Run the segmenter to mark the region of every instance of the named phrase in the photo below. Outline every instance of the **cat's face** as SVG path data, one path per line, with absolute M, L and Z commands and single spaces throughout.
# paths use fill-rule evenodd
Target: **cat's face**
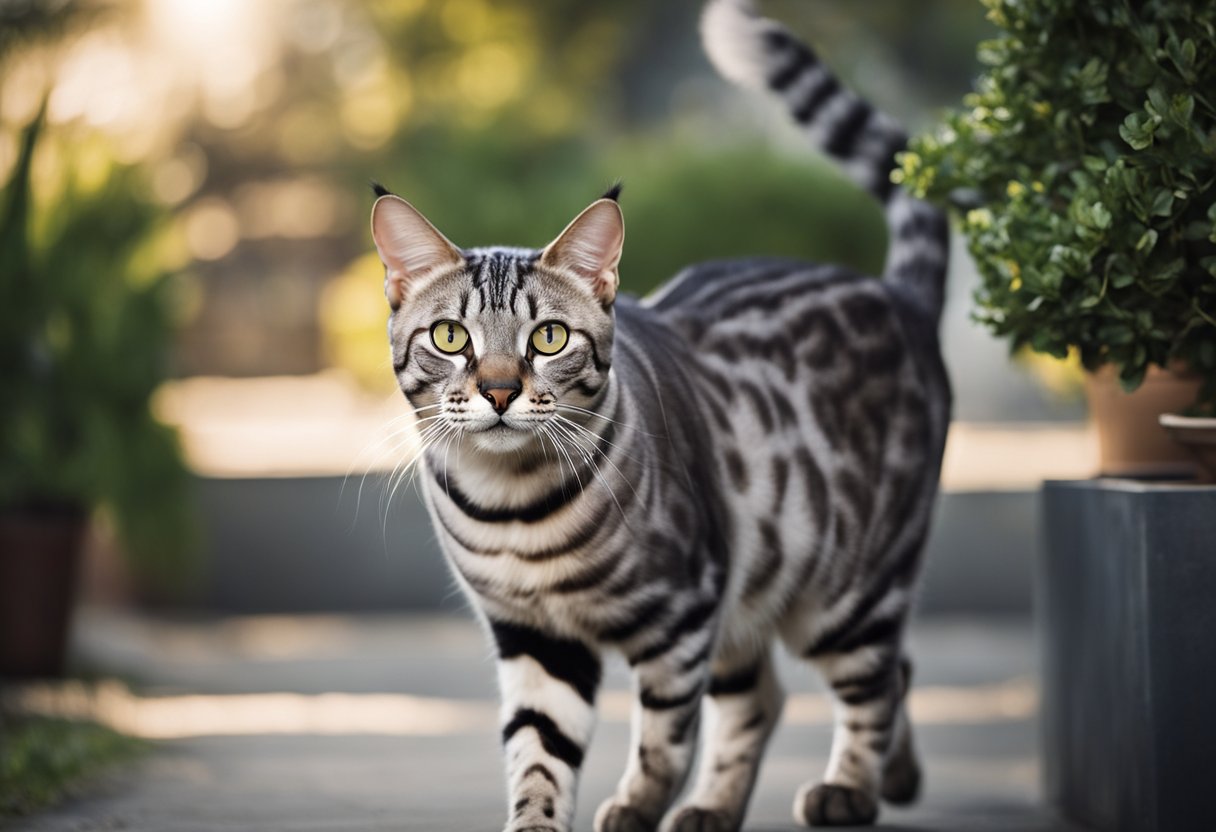
M 372 217 L 373 236 L 386 270 L 385 292 L 392 310 L 388 329 L 398 384 L 416 411 L 425 437 L 459 437 L 476 449 L 494 454 L 540 447 L 544 433 L 568 430 L 559 422 L 594 404 L 608 379 L 613 337 L 613 305 L 623 233 L 621 214 L 615 201 L 603 198 L 588 208 L 550 245 L 540 250 L 493 248 L 461 250 L 451 243 L 409 204 L 391 194 L 378 199 Z

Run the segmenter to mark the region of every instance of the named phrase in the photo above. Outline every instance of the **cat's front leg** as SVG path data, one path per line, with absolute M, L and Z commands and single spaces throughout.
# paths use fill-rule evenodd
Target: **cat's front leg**
M 662 655 L 639 662 L 634 667 L 635 699 L 633 708 L 631 749 L 626 769 L 614 796 L 600 806 L 595 818 L 594 832 L 651 832 L 659 827 L 661 819 L 686 781 L 696 747 L 702 697 L 708 681 L 708 644 L 711 633 L 704 632 L 687 639 L 687 646 L 679 642 L 664 645 L 670 648 Z
M 595 722 L 594 700 L 602 669 L 598 655 L 581 642 L 551 636 L 533 628 L 502 622 L 491 623 L 499 654 L 499 678 L 502 698 L 503 740 L 506 755 L 509 817 L 506 832 L 569 832 L 572 824 L 579 771 Z

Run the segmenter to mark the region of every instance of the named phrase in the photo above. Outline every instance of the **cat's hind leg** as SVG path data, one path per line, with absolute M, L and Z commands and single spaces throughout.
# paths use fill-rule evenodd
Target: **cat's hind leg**
M 896 719 L 892 743 L 883 767 L 881 796 L 886 802 L 899 806 L 911 804 L 919 797 L 922 779 L 921 767 L 915 750 L 911 721 L 908 713 L 906 700 L 911 682 L 911 663 L 906 657 L 901 660 L 901 682 L 903 701 Z
M 842 826 L 871 824 L 877 819 L 880 795 L 888 790 L 884 782 L 890 770 L 892 777 L 890 788 L 895 797 L 910 799 L 919 785 L 919 769 L 913 757 L 903 709 L 905 682 L 900 650 L 901 616 L 862 626 L 854 636 L 836 643 L 830 650 L 813 651 L 808 655 L 828 684 L 836 701 L 834 733 L 828 766 L 822 781 L 804 786 L 795 797 L 794 814 L 799 822 L 813 826 Z M 912 783 L 898 784 L 896 771 Z
M 767 742 L 780 716 L 785 697 L 774 671 L 769 650 L 766 645 L 763 650 L 721 655 L 714 660 L 708 696 L 704 741 L 696 784 L 690 796 L 670 817 L 669 832 L 733 832 L 740 829 Z

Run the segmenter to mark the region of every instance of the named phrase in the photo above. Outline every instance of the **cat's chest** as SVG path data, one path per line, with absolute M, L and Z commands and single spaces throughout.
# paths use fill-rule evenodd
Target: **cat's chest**
M 445 478 L 432 476 L 426 489 L 427 506 L 446 557 L 457 575 L 481 602 L 509 613 L 512 620 L 527 620 L 568 631 L 600 604 L 606 594 L 622 589 L 634 574 L 628 559 L 628 544 L 632 532 L 623 522 L 617 504 L 601 495 L 567 488 L 548 493 L 539 488 L 535 499 L 504 507 L 501 500 L 487 499 L 485 490 L 468 493 L 458 477 Z

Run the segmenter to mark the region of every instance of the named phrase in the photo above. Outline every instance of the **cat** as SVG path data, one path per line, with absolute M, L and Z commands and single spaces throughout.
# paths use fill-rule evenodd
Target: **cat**
M 845 268 L 763 257 L 694 265 L 641 301 L 617 293 L 624 228 L 617 187 L 589 206 L 543 249 L 458 248 L 407 202 L 378 186 L 371 231 L 384 266 L 394 372 L 421 425 L 423 493 L 446 558 L 497 647 L 511 832 L 564 832 L 572 827 L 578 773 L 592 733 L 603 652 L 621 652 L 634 673 L 632 746 L 622 780 L 594 817 L 596 832 L 738 830 L 784 698 L 769 655 L 775 637 L 821 671 L 839 704 L 828 770 L 795 796 L 794 817 L 809 826 L 873 823 L 881 799 L 898 805 L 916 798 L 921 778 L 904 701 L 911 673 L 901 639 L 936 490 L 952 399 L 936 335 L 944 294 L 948 230 L 943 214 L 892 184 L 890 173 L 907 137 L 897 125 L 841 86 L 804 44 L 742 0 L 710 0 L 702 17 L 702 37 L 712 61 L 727 79 L 776 94 L 811 137 L 884 205 L 892 240 L 882 280 L 860 276 Z M 699 735 L 704 745 L 695 785 L 673 810 L 686 783 Z

